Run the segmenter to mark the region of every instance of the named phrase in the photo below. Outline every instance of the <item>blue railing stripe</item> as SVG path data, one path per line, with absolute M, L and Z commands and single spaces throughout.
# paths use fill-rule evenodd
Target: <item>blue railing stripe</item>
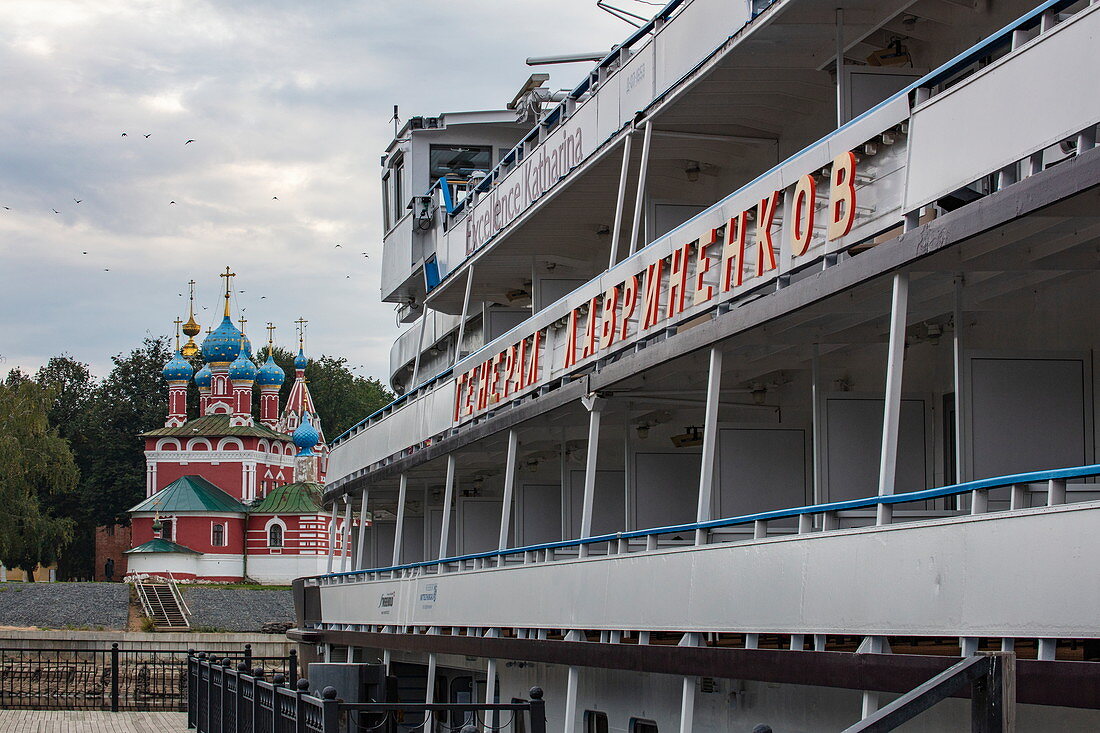
M 959 495 L 971 492 L 1053 480 L 1064 480 L 1100 476 L 1100 463 L 1085 466 L 1043 470 L 975 480 L 947 486 L 904 493 L 847 500 L 756 513 L 729 518 L 665 526 L 640 530 L 604 534 L 582 539 L 566 540 L 470 554 L 420 562 L 312 576 L 316 578 L 329 578 L 388 572 L 454 563 L 470 560 L 506 556 L 535 551 L 588 545 L 624 539 L 635 539 L 674 533 L 693 533 L 697 530 L 705 530 L 800 516 L 913 502 Z

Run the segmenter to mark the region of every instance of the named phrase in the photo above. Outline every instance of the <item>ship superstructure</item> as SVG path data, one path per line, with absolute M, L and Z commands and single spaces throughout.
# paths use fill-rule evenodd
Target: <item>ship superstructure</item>
M 506 110 L 411 119 L 383 157 L 386 216 L 382 293 L 409 325 L 391 351 L 391 382 L 400 398 L 332 441 L 325 506 L 343 522 L 354 556 L 330 558 L 330 573 L 298 580 L 299 639 L 331 661 L 386 661 L 405 695 L 432 701 L 521 697 L 532 684 L 544 687 L 552 730 L 656 730 L 841 730 L 964 657 L 992 650 L 1015 651 L 1018 721 L 1028 731 L 1096 728 L 1100 669 L 1100 589 L 1093 564 L 1100 550 L 1095 382 L 1100 251 L 1100 98 L 1095 94 L 1100 10 L 1091 2 L 969 1 L 863 2 L 673 0 L 569 89 L 555 93 L 533 76 Z M 946 702 L 913 724 L 939 731 L 966 723 L 968 708 Z

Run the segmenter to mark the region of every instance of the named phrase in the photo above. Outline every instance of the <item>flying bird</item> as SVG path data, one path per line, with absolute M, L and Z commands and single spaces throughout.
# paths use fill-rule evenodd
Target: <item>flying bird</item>
M 56 214 L 60 214 L 60 212 L 59 211 L 55 209 L 50 209 Z
M 341 245 L 336 243 L 335 248 L 337 248 L 341 247 Z
M 83 251 L 82 253 L 83 255 L 87 255 L 88 253 L 87 251 Z
M 2 207 L 6 210 L 11 210 L 10 207 L 6 206 Z
M 185 145 L 188 144 L 195 142 L 195 140 L 193 139 L 189 139 L 184 143 Z
M 170 201 L 170 205 L 174 205 L 177 203 L 174 201 Z
M 149 139 L 147 138 L 151 137 L 151 133 L 149 134 L 144 134 L 144 138 Z
M 109 268 L 104 268 L 105 273 L 106 272 L 109 272 Z
M 126 137 L 127 135 L 127 133 L 126 132 L 122 132 L 121 135 L 121 137 Z
M 272 199 L 274 200 L 278 200 L 278 197 L 277 196 L 273 196 Z
M 266 299 L 266 296 L 261 296 L 260 299 Z
M 83 200 L 75 199 L 74 197 L 74 201 L 76 204 L 80 204 L 82 201 Z

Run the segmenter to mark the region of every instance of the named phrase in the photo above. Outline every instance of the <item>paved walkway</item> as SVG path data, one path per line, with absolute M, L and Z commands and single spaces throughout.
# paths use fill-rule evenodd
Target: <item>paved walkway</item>
M 187 730 L 186 713 L 170 712 L 121 712 L 117 713 L 94 711 L 24 711 L 0 710 L 0 730 L 4 733 L 182 733 Z

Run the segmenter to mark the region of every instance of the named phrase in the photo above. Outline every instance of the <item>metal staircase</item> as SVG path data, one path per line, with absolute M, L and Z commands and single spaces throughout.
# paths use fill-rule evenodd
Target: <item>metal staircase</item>
M 135 587 L 144 612 L 153 622 L 155 629 L 159 631 L 190 631 L 190 624 L 187 618 L 190 612 L 174 580 L 170 577 L 168 581 L 156 580 L 136 582 Z

